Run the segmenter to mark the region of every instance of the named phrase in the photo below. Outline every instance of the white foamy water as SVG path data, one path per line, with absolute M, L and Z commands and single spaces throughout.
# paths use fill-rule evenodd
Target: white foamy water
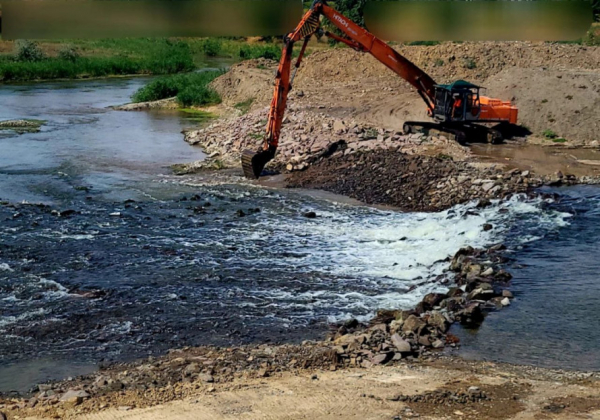
M 214 232 L 220 231 L 219 239 L 203 244 L 207 249 L 227 248 L 233 244 L 240 249 L 227 260 L 226 268 L 242 268 L 250 266 L 254 272 L 262 272 L 266 278 L 278 270 L 310 275 L 310 284 L 306 284 L 307 291 L 300 292 L 282 280 L 268 287 L 245 290 L 246 294 L 259 301 L 261 307 L 300 312 L 309 317 L 333 307 L 338 309 L 336 314 L 328 315 L 330 322 L 354 316 L 366 319 L 378 308 L 410 308 L 417 304 L 426 293 L 447 290 L 447 286 L 436 281 L 436 277 L 448 271 L 450 258 L 464 246 L 485 247 L 504 241 L 507 233 L 518 224 L 523 233 L 518 240 L 523 243 L 542 237 L 549 231 L 567 224 L 570 214 L 545 209 L 543 200 L 515 197 L 505 202 L 495 201 L 489 208 L 477 209 L 475 203 L 460 205 L 439 213 L 406 213 L 340 204 L 313 203 L 313 207 L 306 207 L 309 203 L 297 202 L 287 197 L 266 193 L 265 199 L 277 198 L 279 207 L 267 206 L 258 221 L 225 229 L 221 226 L 215 227 Z M 315 219 L 298 217 L 298 211 L 314 210 L 319 216 Z M 487 223 L 492 224 L 493 230 L 484 231 L 482 226 Z M 187 241 L 184 246 L 198 245 Z

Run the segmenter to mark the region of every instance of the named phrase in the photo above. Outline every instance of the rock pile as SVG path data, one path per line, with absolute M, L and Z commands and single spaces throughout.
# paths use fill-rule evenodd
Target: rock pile
M 456 322 L 471 326 L 477 325 L 484 319 L 484 313 L 510 305 L 510 300 L 513 296 L 509 290 L 505 289 L 512 276 L 498 266 L 506 261 L 502 254 L 504 245 L 497 245 L 485 250 L 477 250 L 469 247 L 459 250 L 452 260 L 450 268 L 455 274 L 458 287 L 451 288 L 447 294 L 439 293 L 428 293 L 414 310 L 398 311 L 379 311 L 369 327 L 364 329 L 355 321 L 350 321 L 340 327 L 332 339 L 338 364 L 345 366 L 356 366 L 367 367 L 399 360 L 427 355 L 431 350 L 443 348 L 447 345 L 453 347 L 457 346 L 458 338 L 448 332 L 451 325 Z
M 541 179 L 532 176 L 528 171 L 512 170 L 507 172 L 497 168 L 491 167 L 480 169 L 466 162 L 457 162 L 444 155 L 439 155 L 434 157 L 404 154 L 402 148 L 391 148 L 387 150 L 377 150 L 357 153 L 337 157 L 333 156 L 314 165 L 304 172 L 292 174 L 288 181 L 288 187 L 315 188 L 350 196 L 368 204 L 383 204 L 392 205 L 407 211 L 434 211 L 446 208 L 456 204 L 477 199 L 487 199 L 502 198 L 514 193 L 527 191 L 531 187 L 536 187 L 542 184 Z
M 400 149 L 403 153 L 412 154 L 438 146 L 448 149 L 447 153 L 463 159 L 468 153 L 465 148 L 443 136 L 427 136 L 423 134 L 405 135 L 401 132 L 369 127 L 352 120 L 348 121 L 305 110 L 299 110 L 289 107 L 283 122 L 282 132 L 276 157 L 268 167 L 286 172 L 306 170 L 310 165 L 330 157 L 348 156 L 361 151 Z M 199 145 L 204 149 L 211 159 L 220 161 L 223 166 L 239 166 L 241 152 L 245 149 L 258 150 L 262 142 L 265 130 L 268 109 L 264 108 L 235 118 L 220 120 L 203 129 L 185 133 L 185 141 L 193 145 Z

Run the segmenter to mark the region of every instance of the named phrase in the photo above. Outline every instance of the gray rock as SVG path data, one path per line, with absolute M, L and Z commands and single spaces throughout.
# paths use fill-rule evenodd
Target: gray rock
M 184 374 L 187 376 L 189 376 L 195 373 L 199 372 L 200 369 L 198 364 L 196 363 L 190 363 L 184 370 Z
M 403 339 L 402 338 L 399 334 L 394 334 L 390 337 L 392 342 L 396 348 L 400 353 L 409 353 L 411 352 L 411 348 L 410 343 Z
M 432 311 L 430 315 L 429 316 L 427 323 L 432 326 L 444 333 L 448 330 L 449 326 L 449 324 L 445 317 L 439 312 L 437 311 Z
M 489 276 L 493 275 L 494 271 L 492 267 L 489 267 L 481 273 L 481 276 Z
M 77 405 L 82 404 L 83 400 L 88 398 L 91 396 L 87 392 L 80 390 L 73 390 L 71 389 L 61 396 L 60 401 Z
M 371 360 L 371 361 L 374 365 L 383 364 L 385 363 L 391 359 L 392 353 L 382 353 L 374 356 Z
M 432 343 L 432 347 L 435 349 L 439 349 L 445 347 L 444 343 L 441 340 L 437 339 Z
M 402 326 L 402 331 L 407 332 L 415 332 L 427 325 L 426 324 L 426 322 L 419 318 L 414 315 L 410 315 L 406 320 Z
M 199 380 L 206 383 L 213 383 L 214 381 L 214 379 L 212 375 L 205 373 L 201 373 L 198 377 Z M 261 376 L 265 376 L 264 374 Z
M 514 296 L 512 292 L 510 290 L 504 289 L 502 292 L 502 296 L 506 298 L 513 298 Z
M 481 187 L 484 192 L 488 192 L 489 191 L 494 187 L 494 183 L 493 182 L 490 182 L 483 184 L 482 187 Z

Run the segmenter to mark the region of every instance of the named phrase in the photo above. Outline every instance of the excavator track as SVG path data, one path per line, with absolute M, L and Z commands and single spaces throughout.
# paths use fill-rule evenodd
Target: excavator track
M 454 135 L 457 142 L 461 144 L 468 142 L 481 142 L 495 144 L 502 143 L 503 137 L 502 132 L 494 128 L 479 124 L 459 125 L 446 125 L 434 122 L 406 121 L 403 126 L 403 133 L 408 134 L 431 130 L 435 130 Z

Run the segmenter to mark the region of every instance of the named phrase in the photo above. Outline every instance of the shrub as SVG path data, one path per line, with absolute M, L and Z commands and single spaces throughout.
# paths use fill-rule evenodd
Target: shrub
M 183 106 L 202 105 L 206 105 L 219 103 L 221 99 L 218 93 L 212 89 L 206 86 L 196 85 L 192 85 L 185 88 L 177 94 L 177 101 Z
M 250 45 L 246 44 L 241 46 L 238 54 L 241 59 L 245 60 L 249 59 L 264 58 L 268 59 L 279 60 L 281 56 L 282 51 L 280 46 L 273 44 L 268 44 L 264 45 L 254 44 Z
M 234 107 L 242 112 L 242 114 L 246 114 L 249 110 L 251 106 L 254 101 L 254 98 L 251 98 L 245 101 L 241 102 L 240 102 L 234 105 Z
M 217 56 L 221 50 L 222 48 L 222 44 L 220 40 L 215 38 L 209 38 L 204 40 L 203 41 L 201 47 L 202 51 L 208 56 Z
M 413 42 L 409 42 L 408 45 L 415 46 L 417 45 L 432 46 L 440 44 L 440 42 L 438 41 L 411 41 Z
M 438 58 L 438 59 L 435 60 L 434 65 L 436 67 L 440 67 L 444 65 L 444 61 L 443 60 Z
M 184 42 L 178 42 L 174 43 L 167 43 L 156 50 L 151 54 L 145 65 L 149 72 L 153 74 L 168 74 L 184 72 L 193 70 L 195 66 L 192 53 L 189 45 Z
M 163 77 L 154 80 L 134 93 L 131 100 L 138 102 L 152 101 L 172 97 L 177 97 L 178 102 L 184 106 L 213 104 L 220 102 L 220 98 L 217 92 L 207 86 L 210 82 L 223 73 L 222 71 L 205 71 L 205 72 L 182 74 Z
M 62 46 L 58 53 L 58 58 L 64 60 L 73 62 L 77 60 L 80 56 L 79 52 L 78 51 L 74 46 L 70 45 L 66 45 Z
M 42 60 L 45 58 L 44 54 L 37 43 L 27 40 L 17 40 L 15 44 L 15 57 L 17 61 L 26 62 L 37 62 Z
M 551 129 L 547 129 L 542 133 L 545 138 L 550 139 L 554 139 L 558 137 L 558 135 L 552 130 Z

